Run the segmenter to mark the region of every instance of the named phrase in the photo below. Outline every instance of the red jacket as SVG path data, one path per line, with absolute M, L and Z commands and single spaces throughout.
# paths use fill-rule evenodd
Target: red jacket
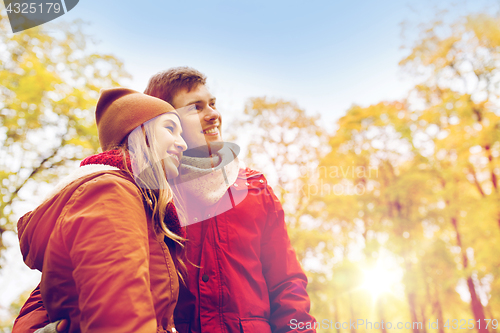
M 260 333 L 275 332 L 289 332 L 296 322 L 313 322 L 314 318 L 309 313 L 310 302 L 306 291 L 307 279 L 297 259 L 287 233 L 282 206 L 262 174 L 248 168 L 240 170 L 237 181 L 228 190 L 229 197 L 237 205 L 228 211 L 226 207 L 228 200 L 223 199 L 203 213 L 212 218 L 187 226 L 188 243 L 186 247 L 188 259 L 199 267 L 189 265 L 188 288 L 181 286 L 178 303 L 174 313 L 174 319 L 177 330 L 182 333 L 195 332 L 256 332 Z M 201 219 L 193 214 L 191 209 L 190 219 Z M 300 330 L 300 332 L 313 332 L 314 330 Z
M 237 204 L 235 208 L 227 210 L 228 200 L 222 200 L 203 213 L 205 219 L 210 214 L 211 218 L 191 225 L 187 227 L 188 239 L 186 246 L 188 259 L 200 268 L 188 264 L 188 287 L 180 286 L 178 303 L 174 313 L 175 328 L 181 333 L 196 332 L 242 332 L 247 333 L 316 332 L 310 329 L 292 330 L 291 327 L 297 327 L 296 323 L 314 322 L 314 318 L 309 314 L 310 301 L 306 291 L 307 279 L 297 259 L 287 233 L 283 210 L 280 203 L 262 174 L 250 169 L 240 170 L 238 178 L 224 196 Z M 43 306 L 35 290 L 21 311 L 19 320 L 40 321 L 44 324 L 48 324 Z M 196 212 L 190 214 L 190 218 L 196 218 Z

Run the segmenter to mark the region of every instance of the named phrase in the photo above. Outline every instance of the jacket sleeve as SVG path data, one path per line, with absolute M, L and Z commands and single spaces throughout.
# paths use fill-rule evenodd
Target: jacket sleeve
M 32 292 L 27 300 L 21 309 L 19 314 L 15 321 L 13 328 L 12 333 L 32 333 L 36 330 L 45 326 L 50 323 L 49 317 L 47 312 L 43 305 L 42 298 L 40 292 L 40 286 L 38 285 Z
M 149 262 L 148 221 L 139 190 L 132 182 L 112 175 L 103 175 L 84 184 L 77 189 L 69 202 L 60 226 L 66 248 L 72 261 L 74 282 L 78 291 L 80 315 L 80 327 L 82 332 L 124 333 L 137 332 L 156 332 L 157 326 L 152 294 L 150 289 Z
M 298 261 L 287 232 L 283 210 L 281 204 L 271 188 L 267 186 L 269 202 L 267 223 L 262 237 L 261 250 L 261 260 L 264 274 L 268 287 L 271 311 L 270 321 L 272 333 L 291 332 L 315 332 L 315 319 L 309 314 L 310 306 L 310 300 L 306 290 L 307 278 Z

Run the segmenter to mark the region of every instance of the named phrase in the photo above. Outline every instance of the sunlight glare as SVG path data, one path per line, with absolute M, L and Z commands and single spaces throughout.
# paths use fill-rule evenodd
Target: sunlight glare
M 364 281 L 361 287 L 371 293 L 374 299 L 376 299 L 385 293 L 391 292 L 394 286 L 395 285 L 401 282 L 402 274 L 401 269 L 392 258 L 388 257 L 379 259 L 374 267 L 364 270 Z

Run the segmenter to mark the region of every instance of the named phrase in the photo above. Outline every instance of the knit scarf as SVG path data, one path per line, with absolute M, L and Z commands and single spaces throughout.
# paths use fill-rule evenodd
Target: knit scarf
M 184 202 L 191 202 L 190 198 L 196 198 L 198 202 L 207 207 L 212 205 L 221 199 L 228 189 L 237 179 L 239 168 L 239 161 L 231 149 L 225 146 L 209 157 L 195 157 L 183 156 L 179 170 L 180 175 L 175 181 L 175 185 L 183 189 L 183 196 L 188 196 L 188 198 L 184 198 Z M 221 168 L 215 168 L 219 165 L 224 162 L 225 166 Z
M 126 171 L 125 166 L 127 166 L 128 170 L 132 170 L 131 161 L 128 153 L 124 162 L 121 150 L 110 150 L 99 154 L 90 156 L 86 158 L 81 162 L 80 166 L 91 165 L 105 165 L 112 166 L 118 168 L 123 171 Z M 176 209 L 172 202 L 167 205 L 167 209 L 164 222 L 168 229 L 174 233 L 184 238 L 187 236 L 184 228 L 181 227 L 178 217 Z

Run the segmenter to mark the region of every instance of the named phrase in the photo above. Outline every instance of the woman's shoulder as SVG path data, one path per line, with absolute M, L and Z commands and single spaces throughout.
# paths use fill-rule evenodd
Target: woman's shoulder
M 118 170 L 116 171 L 112 171 L 98 172 L 94 175 L 90 175 L 89 180 L 82 182 L 89 186 L 120 186 L 133 188 L 139 190 L 133 179 L 130 175 L 123 171 Z
M 116 171 L 107 171 L 91 174 L 86 177 L 79 179 L 79 184 L 73 184 L 73 191 L 80 196 L 96 196 L 100 197 L 113 196 L 117 195 L 116 199 L 120 198 L 123 200 L 125 196 L 130 196 L 140 198 L 141 196 L 141 191 L 134 181 L 134 180 L 130 175 L 123 171 L 118 170 Z
M 60 180 L 50 192 L 46 194 L 42 202 L 48 201 L 48 200 L 65 192 L 72 192 L 82 185 L 92 180 L 96 180 L 89 184 L 94 186 L 102 182 L 113 182 L 122 183 L 125 181 L 131 182 L 132 186 L 134 183 L 133 179 L 125 172 L 115 167 L 104 165 L 86 165 L 73 170 L 70 174 Z
M 136 186 L 133 180 L 127 173 L 120 171 L 107 171 L 89 175 L 63 190 L 63 196 L 69 196 L 61 211 L 61 218 L 60 220 L 66 231 L 70 230 L 75 227 L 79 228 L 83 225 L 94 226 L 102 224 L 104 228 L 120 230 L 125 229 L 121 226 L 125 220 L 129 222 L 127 224 L 133 229 L 139 225 L 143 233 L 147 234 L 147 227 L 144 221 L 147 220 L 147 216 L 140 189 Z M 119 228 L 108 228 L 113 225 L 120 226 Z
M 73 181 L 57 193 L 53 199 L 46 202 L 50 207 L 54 203 L 58 203 L 61 207 L 61 212 L 66 211 L 72 211 L 78 213 L 79 209 L 92 206 L 99 207 L 99 210 L 106 210 L 110 209 L 115 210 L 120 207 L 128 206 L 132 206 L 143 209 L 143 197 L 141 191 L 129 174 L 120 170 L 105 170 L 88 174 Z

